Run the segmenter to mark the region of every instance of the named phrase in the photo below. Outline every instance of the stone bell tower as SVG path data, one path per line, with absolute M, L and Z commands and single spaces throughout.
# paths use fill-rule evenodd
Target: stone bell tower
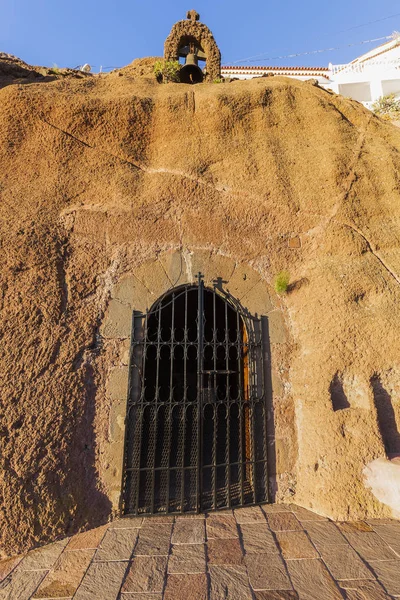
M 221 65 L 221 54 L 212 33 L 208 27 L 199 21 L 200 15 L 194 10 L 187 12 L 187 19 L 179 21 L 173 26 L 170 34 L 166 40 L 164 47 L 164 58 L 167 60 L 178 60 L 184 56 L 185 62 L 181 70 L 180 77 L 182 83 L 199 83 L 203 81 L 211 82 L 220 77 Z M 205 67 L 202 69 L 200 65 L 205 62 Z

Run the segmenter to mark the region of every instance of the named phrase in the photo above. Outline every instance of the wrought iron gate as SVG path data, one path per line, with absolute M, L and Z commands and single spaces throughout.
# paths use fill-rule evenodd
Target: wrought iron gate
M 216 283 L 212 289 L 204 288 L 203 277 L 199 272 L 197 285 L 178 287 L 160 299 L 147 314 L 135 312 L 133 316 L 129 390 L 127 411 L 123 492 L 123 513 L 128 514 L 142 514 L 192 512 L 253 504 L 268 501 L 266 406 L 264 378 L 262 320 L 251 316 Z

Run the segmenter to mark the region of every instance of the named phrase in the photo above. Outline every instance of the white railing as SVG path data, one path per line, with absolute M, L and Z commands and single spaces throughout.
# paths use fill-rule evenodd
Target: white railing
M 390 70 L 396 69 L 400 69 L 400 58 L 396 59 L 383 61 L 372 61 L 362 62 L 343 64 L 334 65 L 330 64 L 330 68 L 332 75 L 347 73 L 366 73 L 364 72 L 379 70 L 380 72 Z

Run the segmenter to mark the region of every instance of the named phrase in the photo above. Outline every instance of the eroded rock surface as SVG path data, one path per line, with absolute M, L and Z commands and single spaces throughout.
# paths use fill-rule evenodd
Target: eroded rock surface
M 128 276 L 142 282 L 141 265 L 174 248 L 184 257 L 197 250 L 232 259 L 235 267 L 250 264 L 259 279 L 271 285 L 278 271 L 289 270 L 292 282 L 287 296 L 273 298 L 273 305 L 283 313 L 274 324 L 277 343 L 272 358 L 282 379 L 276 385 L 274 417 L 278 427 L 293 429 L 297 442 L 290 445 L 283 434 L 277 452 L 287 471 L 280 498 L 295 501 L 324 515 L 342 520 L 391 515 L 390 509 L 376 499 L 363 480 L 364 467 L 398 444 L 393 427 L 388 439 L 382 430 L 385 408 L 399 425 L 400 199 L 400 132 L 354 102 L 303 83 L 279 77 L 215 85 L 158 85 L 154 77 L 142 78 L 125 74 L 5 86 L 0 92 L 1 225 L 1 442 L 1 550 L 6 556 L 109 520 L 113 503 L 106 473 L 115 470 L 113 459 L 105 459 L 104 445 L 113 434 L 109 422 L 113 401 L 107 393 L 107 370 L 125 363 L 116 341 L 100 335 L 113 287 Z

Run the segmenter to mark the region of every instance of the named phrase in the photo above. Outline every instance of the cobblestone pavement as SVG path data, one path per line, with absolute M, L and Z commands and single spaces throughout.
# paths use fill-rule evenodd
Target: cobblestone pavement
M 400 597 L 400 522 L 386 519 L 344 523 L 334 523 L 297 506 L 265 505 L 204 515 L 179 517 L 123 518 L 112 523 L 32 551 L 24 556 L 0 562 L 0 600 L 58 599 L 91 600 L 292 600 L 377 600 Z

